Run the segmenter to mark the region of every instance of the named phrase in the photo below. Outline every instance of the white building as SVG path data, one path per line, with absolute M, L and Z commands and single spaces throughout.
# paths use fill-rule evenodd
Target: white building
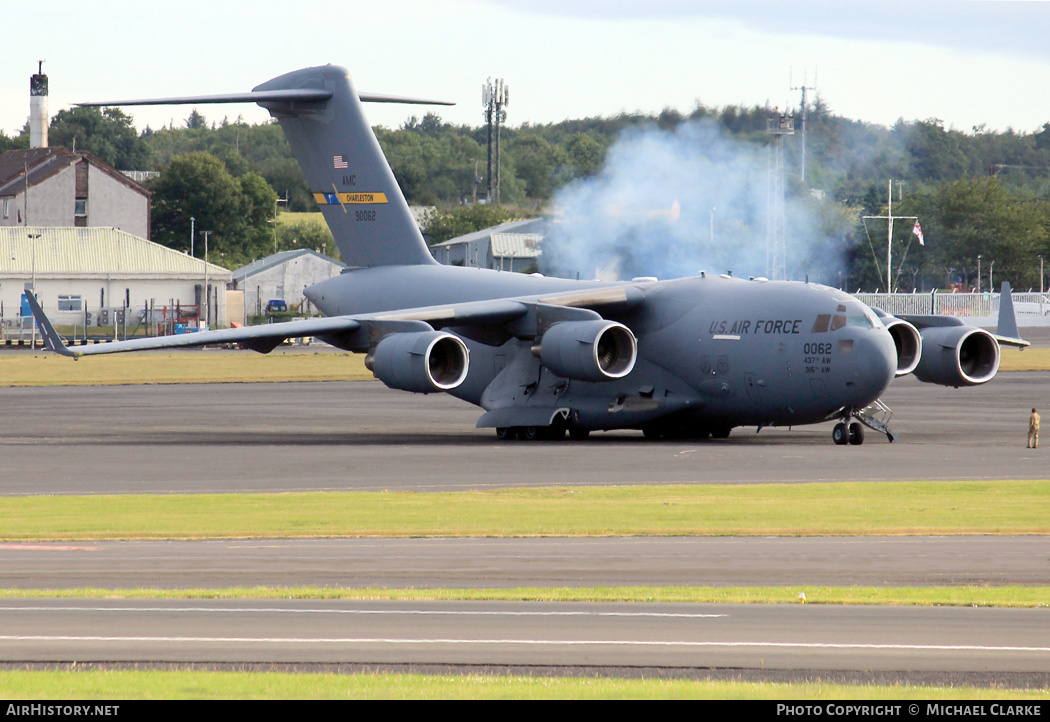
M 230 286 L 231 290 L 242 290 L 244 294 L 244 312 L 249 316 L 262 315 L 268 302 L 272 300 L 284 300 L 289 310 L 296 310 L 305 316 L 317 312 L 302 293 L 306 287 L 339 275 L 347 265 L 309 249 L 297 249 L 278 253 L 256 261 L 233 272 Z M 244 319 L 230 319 L 240 321 Z
M 180 322 L 190 323 L 207 318 L 209 327 L 227 326 L 225 289 L 232 275 L 229 270 L 113 228 L 0 227 L 0 316 L 9 330 L 19 329 L 28 310 L 22 298 L 27 287 L 35 287 L 41 306 L 57 326 L 109 326 L 123 320 L 124 308 L 128 309 L 129 331 L 142 321 L 147 309 L 152 310 L 151 325 Z M 206 299 L 204 288 L 210 289 Z

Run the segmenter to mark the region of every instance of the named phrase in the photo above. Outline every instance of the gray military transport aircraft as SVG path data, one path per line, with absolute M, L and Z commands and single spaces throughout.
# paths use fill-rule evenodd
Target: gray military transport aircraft
M 279 121 L 349 268 L 339 276 L 307 288 L 306 296 L 325 314 L 324 318 L 68 348 L 30 294 L 29 300 L 49 348 L 65 357 L 234 342 L 265 354 L 287 339 L 313 335 L 339 348 L 366 354 L 366 366 L 390 388 L 420 393 L 445 392 L 485 409 L 476 426 L 495 428 L 499 439 L 585 438 L 592 430 L 639 429 L 649 438 L 725 438 L 735 426 L 792 426 L 838 420 L 832 433 L 835 444 L 862 444 L 864 424 L 894 439 L 887 426 L 890 412 L 878 399 L 896 376 L 913 373 L 921 380 L 954 387 L 987 383 L 998 371 L 1001 343 L 1028 346 L 1018 335 L 1008 289 L 1002 295 L 999 337 L 946 316 L 894 317 L 872 309 L 842 291 L 816 284 L 708 275 L 660 282 L 649 279 L 621 282 L 580 281 L 440 265 L 432 257 L 363 112 L 361 102 L 433 102 L 357 93 L 346 70 L 332 65 L 298 70 L 273 79 L 245 94 L 84 104 L 125 105 L 255 102 Z

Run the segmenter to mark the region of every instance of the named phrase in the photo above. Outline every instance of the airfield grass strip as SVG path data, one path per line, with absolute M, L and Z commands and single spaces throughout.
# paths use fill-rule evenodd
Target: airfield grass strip
M 870 536 L 1009 534 L 1050 534 L 1050 480 L 999 480 L 730 485 L 698 485 L 504 489 L 455 492 L 323 492 L 239 494 L 40 496 L 0 498 L 0 540 L 11 541 L 296 538 L 315 537 L 570 537 L 639 536 Z
M 144 588 L 0 589 L 0 599 L 49 599 L 279 600 L 456 601 L 665 603 L 746 604 L 788 604 L 999 607 L 1028 608 L 1050 607 L 1050 586 L 944 586 L 922 587 L 831 587 L 804 585 L 742 587 L 674 586 L 558 587 L 472 588 L 377 588 L 299 587 L 252 587 L 172 589 Z
M 0 672 L 0 697 L 11 700 L 104 700 L 119 707 L 119 700 L 184 699 L 292 700 L 355 699 L 703 699 L 830 700 L 997 700 L 1046 700 L 1046 690 L 941 686 L 847 684 L 822 682 L 770 683 L 676 679 L 627 679 L 608 677 L 562 677 L 501 675 L 343 674 L 219 671 L 187 669 L 152 671 L 66 667 L 58 670 L 16 670 Z
M 11 351 L 0 353 L 0 386 L 76 386 L 196 383 L 281 382 L 370 380 L 374 377 L 364 366 L 364 355 L 347 353 L 298 351 L 286 353 L 259 354 L 251 351 L 204 350 L 200 351 L 126 353 L 82 358 L 76 361 L 53 354 Z
M 1021 350 L 1003 347 L 1001 355 L 1000 370 L 1005 371 L 1037 371 L 1050 370 L 1050 348 L 1028 348 Z

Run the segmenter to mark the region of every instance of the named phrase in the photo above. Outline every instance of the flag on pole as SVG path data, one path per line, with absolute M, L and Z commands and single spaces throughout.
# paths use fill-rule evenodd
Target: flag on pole
M 916 219 L 913 229 L 913 234 L 917 236 L 920 245 L 924 245 L 924 239 L 922 230 L 920 224 Z

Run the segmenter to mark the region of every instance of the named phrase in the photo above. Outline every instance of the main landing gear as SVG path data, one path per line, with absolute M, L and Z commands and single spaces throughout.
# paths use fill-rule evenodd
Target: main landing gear
M 545 440 L 559 440 L 564 439 L 567 432 L 572 440 L 581 441 L 588 438 L 590 431 L 586 429 L 581 429 L 571 424 L 567 425 L 563 423 L 545 427 L 532 426 L 518 427 L 497 427 L 496 432 L 497 438 L 502 441 L 508 441 L 516 439 L 528 441 Z

